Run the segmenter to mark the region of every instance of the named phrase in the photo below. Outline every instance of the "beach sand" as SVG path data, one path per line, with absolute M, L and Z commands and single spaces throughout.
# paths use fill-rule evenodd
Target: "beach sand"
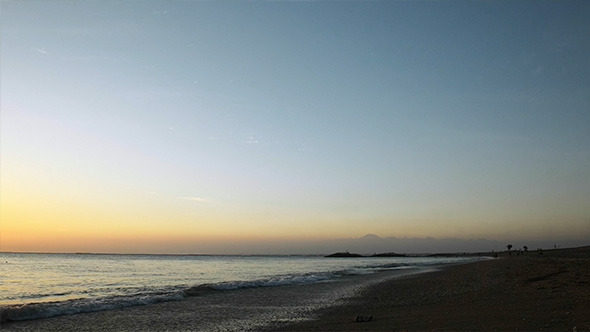
M 301 331 L 366 331 L 443 330 L 526 331 L 590 331 L 590 247 L 571 249 L 534 251 L 519 255 L 514 251 L 511 256 L 503 252 L 499 259 L 450 267 L 440 271 L 387 281 L 366 289 L 356 297 L 349 299 L 347 304 L 325 309 L 316 320 L 288 326 L 282 330 Z M 356 323 L 354 318 L 358 316 L 374 316 L 371 322 Z
M 184 300 L 129 308 L 9 323 L 0 327 L 4 331 L 229 331 L 256 330 L 309 331 L 386 331 L 427 330 L 574 331 L 590 331 L 590 247 L 573 249 L 551 250 L 540 252 L 533 251 L 522 255 L 502 255 L 497 259 L 446 267 L 438 271 L 412 275 L 412 270 L 395 273 L 383 273 L 347 279 L 343 281 L 274 287 L 245 289 L 190 297 Z M 370 322 L 355 323 L 356 316 L 373 316 Z

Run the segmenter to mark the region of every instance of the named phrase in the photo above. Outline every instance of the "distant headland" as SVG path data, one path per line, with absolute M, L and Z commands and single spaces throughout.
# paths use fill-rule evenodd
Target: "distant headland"
M 404 254 L 399 254 L 391 252 L 387 253 L 380 253 L 378 254 L 376 253 L 372 255 L 364 255 L 353 253 L 347 251 L 345 252 L 339 252 L 335 253 L 325 256 L 327 258 L 349 258 L 370 257 L 406 257 L 406 255 Z

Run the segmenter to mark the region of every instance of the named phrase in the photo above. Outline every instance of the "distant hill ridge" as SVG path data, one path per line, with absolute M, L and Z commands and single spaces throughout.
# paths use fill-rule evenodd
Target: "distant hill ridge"
M 394 252 L 376 254 L 370 255 L 363 255 L 355 253 L 351 253 L 347 251 L 348 252 L 339 252 L 325 256 L 325 257 L 334 258 L 346 258 L 367 257 L 406 257 L 406 255 L 402 254 L 392 253 Z

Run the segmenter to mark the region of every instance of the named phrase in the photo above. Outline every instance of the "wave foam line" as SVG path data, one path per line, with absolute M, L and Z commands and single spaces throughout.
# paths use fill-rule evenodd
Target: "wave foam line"
M 185 297 L 180 291 L 173 293 L 147 294 L 129 296 L 119 296 L 94 299 L 78 299 L 59 302 L 31 303 L 20 305 L 12 305 L 0 307 L 0 323 L 4 323 L 12 321 L 28 320 L 53 317 L 56 316 L 116 309 L 127 307 L 145 305 L 169 301 L 181 300 Z

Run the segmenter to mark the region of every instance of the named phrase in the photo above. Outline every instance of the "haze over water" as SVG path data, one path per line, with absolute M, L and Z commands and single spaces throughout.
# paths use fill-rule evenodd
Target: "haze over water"
M 0 117 L 0 252 L 237 253 L 324 253 L 325 243 L 375 234 L 381 237 L 486 239 L 505 244 L 583 245 L 590 234 L 590 3 L 586 1 L 316 1 L 308 2 L 94 1 L 0 1 Z M 430 251 L 407 246 L 396 250 Z M 491 250 L 487 245 L 469 249 Z

